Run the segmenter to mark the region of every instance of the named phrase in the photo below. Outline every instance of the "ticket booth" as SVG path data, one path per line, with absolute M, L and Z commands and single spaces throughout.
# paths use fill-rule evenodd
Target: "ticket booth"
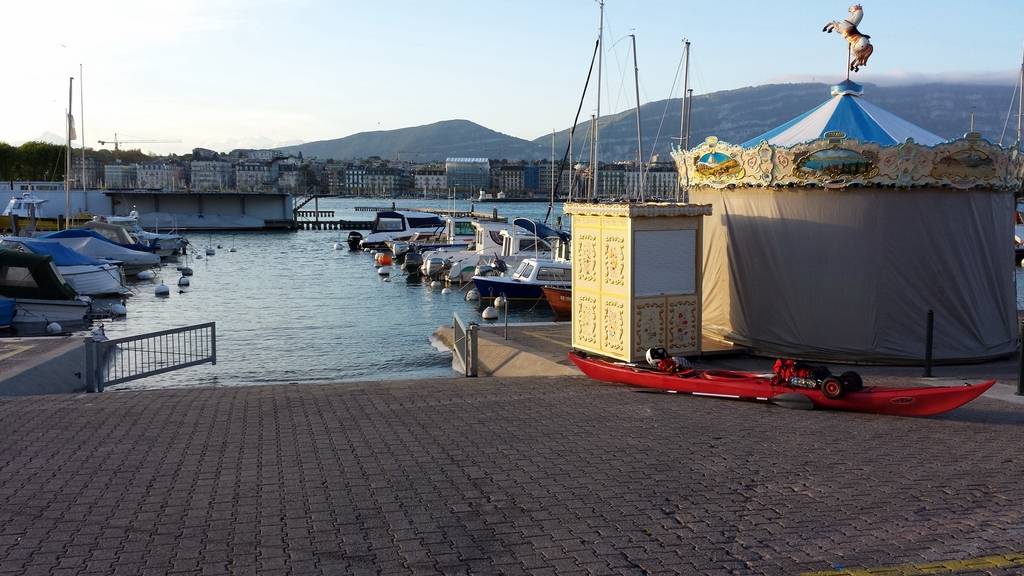
M 696 355 L 701 352 L 702 254 L 702 218 L 711 214 L 711 206 L 673 203 L 610 204 L 566 203 L 563 211 L 572 217 L 573 276 L 572 281 L 572 345 L 574 349 L 626 362 L 643 361 L 648 348 L 663 347 L 672 355 Z

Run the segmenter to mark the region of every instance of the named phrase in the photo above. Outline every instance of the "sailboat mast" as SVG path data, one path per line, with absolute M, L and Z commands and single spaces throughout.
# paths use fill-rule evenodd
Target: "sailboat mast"
M 685 140 L 686 147 L 689 148 L 688 142 L 689 142 L 690 131 L 690 127 L 692 112 L 692 102 L 693 94 L 692 96 L 693 88 L 687 90 L 687 94 L 686 117 Z
M 65 228 L 70 228 L 70 209 L 71 205 L 70 186 L 71 162 L 71 155 L 72 151 L 71 144 L 74 129 L 72 111 L 73 77 L 69 77 L 69 96 L 66 119 L 67 137 L 67 143 L 65 157 L 66 164 L 65 177 L 65 191 L 66 195 L 65 208 Z
M 633 52 L 636 105 L 636 123 L 638 144 L 637 153 L 638 183 L 638 197 L 640 202 L 644 202 L 644 181 L 643 156 L 642 135 L 640 113 L 640 98 L 639 91 L 638 68 L 635 35 L 630 34 Z
M 684 149 L 688 149 L 688 142 L 684 142 L 686 114 L 686 107 L 687 101 L 686 96 L 688 88 L 689 70 L 689 54 L 690 44 L 689 40 L 684 39 L 684 78 L 682 95 L 680 122 L 680 134 L 679 138 L 680 146 Z
M 86 140 L 84 122 L 84 81 L 82 65 L 80 63 L 80 112 L 81 134 L 82 141 L 81 152 L 81 187 L 83 191 L 86 189 Z M 84 194 L 85 200 L 85 209 L 88 210 L 88 196 Z
M 603 22 L 604 0 L 599 0 L 600 11 L 599 30 L 599 40 L 597 90 L 597 104 L 596 117 L 592 129 L 592 152 L 594 159 L 592 166 L 593 188 L 593 197 L 596 198 L 598 191 L 599 173 L 598 134 L 598 126 L 600 118 L 601 104 L 601 98 L 603 42 Z
M 588 196 L 588 200 L 593 200 L 596 196 L 596 177 L 597 173 L 596 166 L 596 152 L 595 148 L 596 138 L 596 128 L 595 115 L 591 114 L 590 147 L 590 168 L 591 176 L 589 184 Z
M 555 187 L 554 172 L 555 150 L 555 128 L 552 129 L 551 148 L 551 159 L 549 167 L 550 195 L 549 208 L 552 206 L 555 200 Z
M 1019 148 L 1022 138 L 1022 116 L 1024 116 L 1024 96 L 1018 95 L 1018 110 L 1017 133 L 1017 141 L 1016 146 Z M 1024 54 L 1022 54 L 1022 58 L 1019 81 L 1021 84 L 1020 94 L 1024 94 Z

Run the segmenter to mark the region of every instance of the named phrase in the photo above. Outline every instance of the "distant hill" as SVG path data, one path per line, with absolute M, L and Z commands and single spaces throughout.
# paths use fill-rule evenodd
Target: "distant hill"
M 759 135 L 809 110 L 830 98 L 829 86 L 824 83 L 762 85 L 695 96 L 691 106 L 690 146 L 695 146 L 711 134 L 728 143 L 739 144 Z M 969 112 L 975 111 L 975 128 L 991 141 L 998 141 L 1004 124 L 1012 86 L 935 84 L 898 87 L 865 86 L 864 98 L 902 118 L 946 138 L 960 137 L 969 127 Z M 645 157 L 649 158 L 657 137 L 657 153 L 666 160 L 671 146 L 679 141 L 680 98 L 647 103 L 640 107 Z M 601 118 L 599 151 L 604 161 L 636 158 L 635 109 Z M 590 127 L 589 119 L 576 128 L 574 156 L 580 158 L 579 144 L 587 143 Z M 568 141 L 568 129 L 556 134 L 556 146 L 560 158 Z M 1015 120 L 1007 129 L 1005 144 L 1010 143 L 1015 136 Z M 550 147 L 550 134 L 533 141 Z
M 494 159 L 545 159 L 550 157 L 550 135 L 542 136 L 531 142 L 500 133 L 466 120 L 450 120 L 427 125 L 386 131 L 366 132 L 346 137 L 280 148 L 284 151 L 323 158 L 352 159 L 373 156 L 419 162 L 442 160 L 447 157 L 486 157 Z M 944 137 L 958 137 L 969 129 L 969 112 L 975 111 L 975 129 L 991 140 L 998 141 L 1004 124 L 1012 86 L 937 84 L 896 87 L 883 87 L 867 84 L 864 98 L 894 114 Z M 762 85 L 695 96 L 692 105 L 690 145 L 695 145 L 711 134 L 727 142 L 739 144 L 785 122 L 830 98 L 829 85 L 816 83 Z M 671 146 L 679 140 L 680 98 L 647 103 L 640 106 L 645 158 L 654 151 L 666 160 Z M 636 157 L 636 131 L 634 109 L 603 117 L 600 121 L 600 151 L 602 160 L 628 160 Z M 589 119 L 576 128 L 574 154 L 578 159 L 588 140 Z M 568 142 L 568 129 L 555 134 L 556 150 L 560 159 Z M 1006 138 L 1014 138 L 1015 125 L 1012 121 Z
M 513 159 L 543 157 L 543 152 L 532 142 L 494 131 L 467 120 L 447 120 L 428 125 L 383 131 L 364 132 L 342 138 L 308 143 L 280 148 L 284 152 L 295 153 L 301 152 L 305 157 L 331 158 L 341 160 L 364 158 L 375 156 L 387 159 L 397 159 L 423 162 L 443 160 L 448 157 L 480 157 Z

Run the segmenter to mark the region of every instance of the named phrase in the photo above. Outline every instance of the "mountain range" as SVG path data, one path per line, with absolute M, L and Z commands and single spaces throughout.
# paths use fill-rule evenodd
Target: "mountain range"
M 364 132 L 341 138 L 283 147 L 282 151 L 327 159 L 346 160 L 376 156 L 387 159 L 421 162 L 440 161 L 450 157 L 485 157 L 493 159 L 526 160 L 550 158 L 551 136 L 545 135 L 531 141 L 498 132 L 467 120 L 447 120 L 427 125 L 384 131 Z M 974 112 L 974 128 L 990 140 L 998 142 L 1007 120 L 1011 86 L 959 84 L 934 84 L 888 87 L 866 84 L 864 98 L 896 115 L 946 138 L 959 137 L 970 128 L 970 114 Z M 829 85 L 816 83 L 762 85 L 695 96 L 691 104 L 690 141 L 692 147 L 711 134 L 726 142 L 741 143 L 785 122 L 822 103 L 830 97 Z M 645 159 L 653 153 L 667 160 L 671 146 L 679 140 L 680 98 L 645 103 L 640 107 Z M 602 161 L 629 160 L 637 157 L 635 109 L 601 117 L 599 123 L 599 149 Z M 574 156 L 579 158 L 589 139 L 590 119 L 576 127 L 574 138 Z M 567 146 L 569 133 L 567 129 L 555 134 L 556 157 L 561 158 Z M 1006 127 L 1004 144 L 1016 137 L 1014 125 Z

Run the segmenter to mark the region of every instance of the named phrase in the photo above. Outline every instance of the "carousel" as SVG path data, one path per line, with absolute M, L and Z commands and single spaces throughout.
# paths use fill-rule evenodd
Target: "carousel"
M 703 331 L 747 347 L 760 354 L 841 362 L 916 363 L 924 357 L 928 312 L 934 313 L 934 359 L 945 361 L 973 361 L 1009 355 L 1017 350 L 1016 291 L 1012 263 L 1015 190 L 1021 186 L 1022 165 L 1017 146 L 1003 149 L 973 130 L 954 140 L 945 139 L 869 103 L 864 88 L 849 77 L 866 64 L 873 50 L 868 37 L 857 30 L 864 13 L 858 4 L 845 20 L 828 23 L 824 31 L 840 33 L 849 43 L 847 79 L 831 87 L 831 99 L 772 130 L 736 146 L 710 137 L 696 147 L 672 152 L 681 182 L 693 203 L 711 205 L 713 217 L 705 219 L 702 232 Z

